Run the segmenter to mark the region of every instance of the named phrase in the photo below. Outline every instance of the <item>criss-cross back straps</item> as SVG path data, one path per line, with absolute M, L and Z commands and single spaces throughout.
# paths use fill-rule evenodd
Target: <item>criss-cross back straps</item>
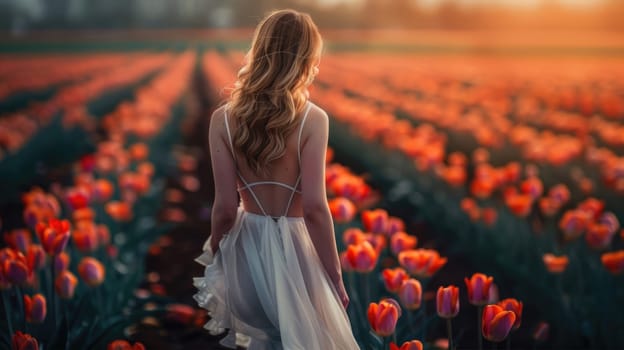
M 297 187 L 299 184 L 301 177 L 301 170 L 300 171 L 294 186 L 291 186 L 287 184 L 275 181 L 261 181 L 248 183 L 237 169 L 237 174 L 244 184 L 240 189 L 248 189 L 264 216 L 270 216 L 266 212 L 252 188 L 254 185 L 269 184 L 273 184 L 282 186 L 291 189 L 291 193 L 283 215 L 286 216 L 295 193 L 298 192 Z M 300 149 L 302 133 L 304 124 L 312 105 L 309 102 L 303 116 L 298 134 L 297 151 L 299 168 L 301 169 L 301 159 Z M 236 155 L 234 149 L 227 115 L 227 111 L 224 110 L 225 126 L 233 158 L 236 163 Z

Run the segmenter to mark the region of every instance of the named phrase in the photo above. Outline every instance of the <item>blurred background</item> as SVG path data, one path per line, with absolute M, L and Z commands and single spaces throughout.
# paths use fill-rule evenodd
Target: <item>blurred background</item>
M 624 229 L 624 103 L 624 0 L 89 0 L 0 0 L 0 263 L 0 348 L 8 348 L 12 339 L 34 341 L 18 331 L 30 334 L 45 349 L 103 349 L 114 341 L 142 342 L 148 349 L 222 349 L 218 342 L 223 336 L 201 328 L 210 318 L 196 303 L 193 278 L 202 275 L 204 267 L 194 261 L 210 231 L 210 214 L 214 192 L 207 137 L 209 115 L 225 100 L 250 42 L 253 28 L 271 9 L 292 8 L 309 13 L 321 30 L 326 50 L 310 97 L 331 116 L 327 184 L 340 252 L 356 251 L 363 241 L 370 241 L 370 267 L 343 261 L 344 275 L 352 302 L 348 310 L 361 349 L 386 349 L 390 338 L 380 336 L 366 318 L 368 304 L 389 297 L 400 299 L 404 312 L 394 333 L 397 343 L 420 338 L 428 349 L 448 348 L 449 338 L 444 320 L 437 316 L 435 294 L 439 286 L 459 285 L 461 312 L 452 320 L 457 349 L 475 349 L 483 335 L 474 319 L 482 309 L 468 294 L 472 287 L 466 279 L 479 271 L 493 277 L 496 287 L 487 291 L 489 304 L 511 297 L 524 302 L 522 324 L 505 339 L 507 349 L 620 349 L 624 347 Z M 385 268 L 404 268 L 403 274 L 421 282 L 422 307 L 410 308 L 381 273 Z M 420 248 L 429 260 L 419 269 L 398 258 L 399 251 Z M 417 244 L 389 229 L 370 228 L 370 214 L 418 240 Z M 23 296 L 43 295 L 48 313 L 27 308 Z M 68 220 L 73 232 L 64 236 L 50 219 Z

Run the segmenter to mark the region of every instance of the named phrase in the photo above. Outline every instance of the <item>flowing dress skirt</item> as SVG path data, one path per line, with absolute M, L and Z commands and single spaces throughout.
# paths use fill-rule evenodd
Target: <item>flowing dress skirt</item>
M 208 310 L 211 319 L 204 327 L 212 332 L 219 333 L 228 328 L 252 337 L 249 350 L 261 349 L 274 350 L 342 350 L 359 349 L 353 335 L 348 317 L 331 282 L 322 265 L 310 238 L 302 217 L 283 217 L 276 220 L 270 217 L 246 212 L 239 207 L 234 225 L 219 243 L 219 250 L 213 257 L 207 241 L 204 247 L 204 253 L 195 260 L 206 266 L 204 276 L 194 279 L 194 285 L 199 291 L 194 297 L 200 306 Z

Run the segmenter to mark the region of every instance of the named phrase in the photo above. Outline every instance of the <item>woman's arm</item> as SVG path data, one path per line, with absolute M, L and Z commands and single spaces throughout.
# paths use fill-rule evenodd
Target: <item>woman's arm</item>
M 210 120 L 209 135 L 209 145 L 215 189 L 215 194 L 211 217 L 211 246 L 213 253 L 217 252 L 219 243 L 223 236 L 232 226 L 234 222 L 238 205 L 238 197 L 236 189 L 236 170 L 230 146 L 225 135 L 224 113 L 222 107 L 214 112 Z
M 327 114 L 323 111 L 315 108 L 311 110 L 307 120 L 308 127 L 304 128 L 305 140 L 302 144 L 301 157 L 302 161 L 301 165 L 302 201 L 305 223 L 316 251 L 324 267 L 335 286 L 339 286 L 342 282 L 342 275 L 335 237 L 332 218 L 328 207 L 325 183 L 325 166 L 328 137 L 329 123 Z

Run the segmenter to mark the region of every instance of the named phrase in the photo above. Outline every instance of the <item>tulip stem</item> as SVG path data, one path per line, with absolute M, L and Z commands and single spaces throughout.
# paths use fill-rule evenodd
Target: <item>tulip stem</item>
M 0 294 L 2 294 L 2 300 L 4 304 L 4 308 L 8 325 L 9 339 L 11 339 L 13 334 L 13 327 L 11 313 L 11 309 L 10 311 L 11 306 L 9 300 L 7 300 L 7 292 L 2 291 Z
M 51 309 L 50 311 L 53 329 L 53 332 L 56 332 L 57 327 L 56 320 L 56 292 L 55 287 L 56 271 L 55 265 L 56 259 L 56 255 L 52 254 L 54 255 L 51 255 L 52 259 L 51 270 L 51 290 L 50 294 L 51 300 L 50 306 L 51 304 Z
M 481 350 L 483 349 L 482 325 L 482 319 L 483 307 L 484 306 L 481 305 L 477 306 L 477 333 L 478 345 L 478 349 Z
M 448 338 L 448 350 L 454 350 L 454 347 L 452 333 L 452 325 L 451 318 L 447 318 L 447 322 Z
M 24 304 L 23 295 L 21 288 L 22 287 L 15 286 L 16 294 L 18 309 L 20 310 L 19 314 L 21 315 L 22 319 L 22 329 L 25 329 L 26 325 L 26 316 Z
M 506 350 L 510 350 L 511 348 L 511 333 L 510 333 L 507 338 L 506 341 Z

